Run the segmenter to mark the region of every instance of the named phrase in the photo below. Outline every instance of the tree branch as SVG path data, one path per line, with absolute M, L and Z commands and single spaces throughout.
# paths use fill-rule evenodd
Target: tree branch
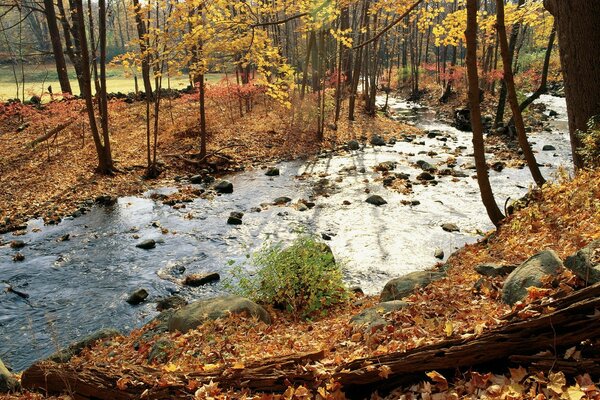
M 418 0 L 404 13 L 399 17 L 384 28 L 377 34 L 372 38 L 362 43 L 357 45 L 352 48 L 354 50 L 365 46 L 377 40 L 384 34 L 392 28 L 399 23 L 415 9 L 423 0 Z

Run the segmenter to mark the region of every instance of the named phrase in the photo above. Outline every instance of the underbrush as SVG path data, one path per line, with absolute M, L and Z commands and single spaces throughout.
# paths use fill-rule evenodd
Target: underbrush
M 238 293 L 261 303 L 270 305 L 284 310 L 302 318 L 307 318 L 325 315 L 329 307 L 345 302 L 348 298 L 348 292 L 342 279 L 342 268 L 337 264 L 329 247 L 310 236 L 302 236 L 292 243 L 289 247 L 285 247 L 280 243 L 264 247 L 252 256 L 252 263 L 257 269 L 255 274 L 249 276 L 243 270 L 241 266 L 234 268 L 233 274 L 237 279 Z

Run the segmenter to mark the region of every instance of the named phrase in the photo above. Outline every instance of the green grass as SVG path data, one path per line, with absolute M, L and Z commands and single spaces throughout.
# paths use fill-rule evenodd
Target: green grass
M 25 65 L 25 99 L 29 99 L 33 94 L 39 96 L 43 93 L 47 93 L 47 87 L 51 85 L 54 93 L 60 92 L 60 87 L 54 65 L 50 64 L 40 64 L 38 65 Z M 133 76 L 127 76 L 124 71 L 120 66 L 107 66 L 107 88 L 108 92 L 121 92 L 126 93 L 133 92 L 135 88 Z M 13 73 L 13 69 L 11 65 L 0 65 L 0 101 L 4 101 L 8 99 L 17 97 L 17 89 Z M 189 85 L 187 75 L 184 74 L 170 78 L 170 87 L 176 89 L 182 89 Z M 75 93 L 78 93 L 79 89 L 74 71 L 70 67 L 69 74 L 72 88 Z M 217 83 L 223 76 L 222 74 L 207 74 L 207 81 L 210 83 Z M 21 78 L 21 73 L 20 66 L 16 66 L 17 76 L 20 84 Z M 138 82 L 141 90 L 143 84 L 140 77 L 138 77 Z M 167 81 L 163 77 L 163 87 L 167 87 Z M 47 94 L 43 100 L 50 100 Z M 21 95 L 22 87 L 19 90 L 19 98 Z

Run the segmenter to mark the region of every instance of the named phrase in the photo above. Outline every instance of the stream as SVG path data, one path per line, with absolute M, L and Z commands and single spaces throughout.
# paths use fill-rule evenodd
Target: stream
M 269 242 L 290 241 L 302 233 L 326 234 L 337 260 L 343 263 L 345 279 L 350 286 L 359 286 L 368 294 L 377 294 L 389 279 L 434 265 L 439 260 L 434 257 L 435 249 L 442 249 L 447 257 L 458 248 L 481 238 L 481 233 L 492 228 L 480 199 L 474 170 L 462 170 L 460 166 L 472 163 L 471 134 L 457 130 L 437 118 L 433 110 L 390 98 L 390 110 L 400 118 L 411 121 L 422 130 L 442 132 L 441 136 L 405 141 L 399 134 L 397 144 L 377 147 L 368 146 L 348 153 L 324 153 L 307 162 L 298 161 L 278 163 L 281 176 L 267 177 L 264 170 L 258 169 L 225 177 L 234 185 L 234 193 L 217 196 L 213 199 L 196 199 L 179 210 L 151 198 L 154 193 L 169 194 L 177 189 L 165 188 L 149 192 L 139 197 L 123 197 L 112 207 L 96 206 L 79 218 L 65 218 L 59 225 L 45 226 L 41 220 L 30 221 L 24 236 L 0 235 L 0 277 L 15 289 L 30 296 L 26 299 L 4 290 L 0 291 L 0 358 L 18 372 L 78 338 L 103 328 L 112 327 L 125 332 L 141 326 L 156 315 L 155 300 L 177 293 L 190 301 L 224 293 L 223 282 L 195 288 L 179 285 L 173 281 L 189 273 L 218 272 L 223 280 L 230 276 L 231 262 L 243 262 L 247 255 Z M 530 138 L 543 174 L 549 178 L 560 165 L 571 165 L 564 99 L 544 95 L 541 101 L 559 114 L 550 121 L 552 132 L 532 133 Z M 525 193 L 532 182 L 528 169 L 506 168 L 502 172 L 490 171 L 491 182 L 501 209 L 506 198 L 517 199 Z M 393 172 L 409 174 L 414 186 L 411 194 L 402 194 L 385 188 L 373 166 L 386 161 L 398 162 Z M 415 184 L 417 175 L 422 172 L 414 163 L 421 160 L 443 169 L 449 156 L 456 157 L 456 169 L 464 172 L 464 177 L 436 176 L 437 185 Z M 130 292 L 143 287 L 151 294 L 145 303 L 133 307 L 125 301 Z M 12 260 L 16 251 L 6 244 L 15 239 L 23 240 L 27 246 L 19 250 L 26 258 L 19 263 Z M 315 207 L 305 211 L 298 211 L 292 204 L 322 192 L 327 194 L 314 197 Z M 292 197 L 292 202 L 283 206 L 270 205 L 257 212 L 255 208 L 280 196 Z M 227 218 L 232 211 L 244 212 L 243 225 L 227 225 Z M 379 194 L 389 203 L 378 208 L 364 201 L 371 194 Z M 156 239 L 156 248 L 145 251 L 134 246 L 144 239 Z M 455 223 L 461 231 L 452 233 L 441 230 L 442 223 Z M 542 145 L 555 146 L 555 151 L 542 151 Z

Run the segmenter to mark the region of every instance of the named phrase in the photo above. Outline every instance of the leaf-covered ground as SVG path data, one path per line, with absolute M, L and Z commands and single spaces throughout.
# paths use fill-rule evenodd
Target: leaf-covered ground
M 527 303 L 563 295 L 583 285 L 570 272 L 564 271 L 555 279 L 548 279 L 546 288 L 531 290 L 528 298 L 511 309 L 499 301 L 501 278 L 486 278 L 475 285 L 481 277 L 473 270 L 476 265 L 489 262 L 512 264 L 520 263 L 540 250 L 552 248 L 563 258 L 594 239 L 600 238 L 600 171 L 580 173 L 575 179 L 545 186 L 543 190 L 534 192 L 531 204 L 508 218 L 500 231 L 490 235 L 482 242 L 464 247 L 449 259 L 451 266 L 447 278 L 436 282 L 408 297 L 410 307 L 384 315 L 391 324 L 383 330 L 366 332 L 352 326 L 348 320 L 359 311 L 376 303 L 376 298 L 354 298 L 348 305 L 332 310 L 327 317 L 313 321 L 298 321 L 279 311 L 270 310 L 275 322 L 271 325 L 239 317 L 212 322 L 185 334 L 174 333 L 158 335 L 146 340 L 142 336 L 146 328 L 98 345 L 72 360 L 71 365 L 77 368 L 93 365 L 121 374 L 120 384 L 123 388 L 137 383 L 128 376 L 131 371 L 137 371 L 135 379 L 148 379 L 148 384 L 169 386 L 193 371 L 222 371 L 241 369 L 252 363 L 271 357 L 315 351 L 325 351 L 325 358 L 309 366 L 322 381 L 318 388 L 290 387 L 284 395 L 232 392 L 215 384 L 200 385 L 191 378 L 185 384 L 195 392 L 195 398 L 253 398 L 268 399 L 343 398 L 340 385 L 326 378 L 336 367 L 354 359 L 406 350 L 452 338 L 468 338 L 507 323 L 503 317 L 509 313 L 523 319 L 536 315 Z M 588 373 L 573 377 L 558 370 L 543 372 L 529 371 L 524 367 L 498 365 L 494 371 L 457 371 L 456 376 L 444 376 L 432 370 L 421 383 L 398 388 L 386 396 L 390 399 L 558 399 L 575 400 L 600 398 L 597 382 Z M 166 337 L 175 344 L 160 363 L 148 363 L 149 352 L 155 342 Z M 558 358 L 577 360 L 581 355 L 580 349 L 575 347 L 554 355 Z M 160 380 L 153 374 L 143 375 L 146 367 L 160 372 Z M 384 379 L 389 372 L 383 366 L 378 373 Z M 32 394 L 25 394 L 20 398 L 37 398 Z

